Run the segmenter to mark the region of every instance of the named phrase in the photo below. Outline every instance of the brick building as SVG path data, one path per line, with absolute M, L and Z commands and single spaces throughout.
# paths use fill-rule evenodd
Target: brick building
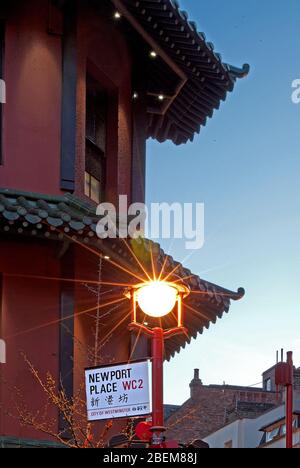
M 172 412 L 172 415 L 167 419 L 168 435 L 173 439 L 178 439 L 184 442 L 189 442 L 196 439 L 203 439 L 225 425 L 239 419 L 250 418 L 255 418 L 279 405 L 282 401 L 281 396 L 278 396 L 275 391 L 268 391 L 263 388 L 259 388 L 225 385 L 203 385 L 199 375 L 199 370 L 195 369 L 194 378 L 190 384 L 190 398 L 178 409 Z
M 276 366 L 274 366 L 269 369 L 263 373 L 263 388 L 267 391 L 277 392 L 275 377 L 276 371 Z M 295 368 L 294 371 L 294 387 L 296 391 L 300 391 L 300 368 Z
M 249 449 L 260 448 L 264 449 L 275 448 L 286 448 L 286 442 L 285 405 L 280 405 L 262 414 L 255 418 L 242 418 L 229 423 L 208 436 L 203 440 L 213 449 Z M 294 401 L 293 436 L 293 444 L 294 448 L 300 448 L 300 423 L 299 398 Z

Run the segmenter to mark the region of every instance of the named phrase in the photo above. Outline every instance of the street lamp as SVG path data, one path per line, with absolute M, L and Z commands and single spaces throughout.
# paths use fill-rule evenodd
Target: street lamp
M 164 422 L 163 393 L 163 372 L 164 350 L 164 341 L 182 333 L 188 333 L 183 324 L 182 300 L 190 294 L 189 288 L 181 284 L 173 283 L 162 281 L 150 281 L 150 282 L 139 284 L 127 292 L 126 296 L 132 300 L 132 312 L 131 323 L 129 329 L 142 333 L 151 338 L 152 344 L 152 427 L 151 432 L 153 433 L 152 446 L 158 448 L 163 447 L 164 440 L 162 435 L 165 431 Z M 176 312 L 177 326 L 170 329 L 164 330 L 161 325 L 151 328 L 143 323 L 139 323 L 138 318 L 138 307 L 146 315 L 154 319 L 160 319 L 168 315 L 175 310 L 176 306 Z
M 137 290 L 137 302 L 142 311 L 148 316 L 155 318 L 160 318 L 164 317 L 170 313 L 174 308 L 176 304 L 178 293 L 177 289 L 170 284 L 158 281 L 154 281 L 143 285 Z

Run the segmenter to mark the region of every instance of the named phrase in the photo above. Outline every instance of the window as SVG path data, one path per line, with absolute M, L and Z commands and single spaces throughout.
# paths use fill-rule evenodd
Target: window
M 277 426 L 269 429 L 266 429 L 261 445 L 267 444 L 286 436 L 286 425 L 283 421 L 282 423 L 278 423 Z M 294 416 L 293 425 L 293 429 L 297 429 L 298 420 Z
M 106 161 L 106 144 L 107 122 L 107 96 L 92 79 L 88 78 L 87 83 L 86 114 L 86 150 L 85 173 L 85 195 L 95 202 L 100 203 L 104 196 L 105 191 Z
M 2 335 L 2 322 L 3 314 L 2 310 L 3 292 L 3 275 L 4 274 L 0 273 L 0 339 Z
M 266 437 L 266 442 L 268 443 L 272 441 L 280 436 L 280 426 L 276 428 L 269 432 L 267 432 Z
M 272 391 L 272 383 L 271 378 L 269 378 L 265 380 L 265 391 L 270 392 Z
M 99 204 L 100 202 L 101 184 L 99 180 L 93 176 L 87 171 L 85 173 L 85 195 L 91 199 L 93 201 Z
M 283 426 L 282 424 L 280 431 L 280 435 L 285 436 L 286 434 L 286 424 L 284 424 Z M 296 418 L 294 418 L 293 423 L 293 428 L 296 429 L 298 428 L 298 419 Z

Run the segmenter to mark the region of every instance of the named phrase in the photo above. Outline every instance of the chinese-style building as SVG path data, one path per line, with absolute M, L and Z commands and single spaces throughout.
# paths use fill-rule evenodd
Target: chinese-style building
M 117 205 L 119 195 L 127 195 L 129 203 L 145 201 L 145 162 L 147 137 L 163 142 L 169 140 L 179 145 L 193 139 L 233 89 L 237 79 L 247 75 L 250 67 L 237 68 L 226 64 L 175 0 L 73 0 L 12 0 L 0 2 L 0 72 L 6 84 L 6 103 L 1 110 L 0 198 L 0 335 L 7 343 L 7 364 L 0 367 L 0 436 L 3 444 L 26 446 L 48 438 L 39 430 L 20 425 L 18 418 L 12 417 L 14 400 L 12 388 L 18 388 L 27 407 L 33 412 L 45 405 L 43 392 L 34 382 L 20 353 L 24 353 L 40 374 L 51 373 L 70 397 L 80 388 L 85 367 L 103 360 L 108 363 L 148 356 L 148 344 L 142 340 L 135 346 L 136 338 L 128 333 L 129 305 L 123 299 L 124 286 L 134 282 L 143 275 L 142 258 L 138 248 L 133 251 L 128 242 L 121 240 L 100 240 L 96 234 L 96 207 L 102 200 Z M 173 356 L 229 310 L 231 301 L 240 299 L 245 291 L 232 292 L 199 278 L 163 252 L 157 244 L 152 244 L 155 268 L 172 273 L 171 278 L 179 278 L 201 294 L 188 296 L 186 324 L 189 335 L 171 339 L 166 346 L 166 360 Z M 63 431 L 63 422 L 54 407 L 48 416 L 57 422 L 57 431 Z M 97 348 L 93 356 L 95 316 L 99 327 Z M 171 319 L 165 319 L 164 324 L 168 328 Z
M 262 426 L 268 440 L 263 439 L 263 444 L 269 445 L 273 440 L 268 432 L 272 432 L 274 424 L 277 430 L 284 425 L 285 407 L 285 392 L 275 384 L 275 375 L 276 365 L 262 374 L 262 386 L 258 387 L 231 385 L 205 385 L 200 378 L 199 369 L 194 370 L 194 377 L 190 384 L 190 398 L 180 406 L 166 405 L 165 409 L 169 438 L 179 440 L 184 444 L 196 440 L 205 440 L 213 448 L 254 448 L 258 446 L 262 436 Z M 294 407 L 295 415 L 299 413 L 300 395 L 300 368 L 294 367 Z M 276 432 L 274 438 L 279 437 L 282 445 L 284 433 Z M 299 426 L 295 427 L 299 433 Z

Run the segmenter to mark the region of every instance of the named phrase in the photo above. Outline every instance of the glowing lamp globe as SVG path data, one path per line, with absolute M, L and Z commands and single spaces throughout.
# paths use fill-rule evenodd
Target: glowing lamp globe
M 137 301 L 140 308 L 146 315 L 151 317 L 158 318 L 164 317 L 170 313 L 174 308 L 177 302 L 178 292 L 176 288 L 165 282 L 150 282 L 145 285 L 140 287 L 137 292 Z

